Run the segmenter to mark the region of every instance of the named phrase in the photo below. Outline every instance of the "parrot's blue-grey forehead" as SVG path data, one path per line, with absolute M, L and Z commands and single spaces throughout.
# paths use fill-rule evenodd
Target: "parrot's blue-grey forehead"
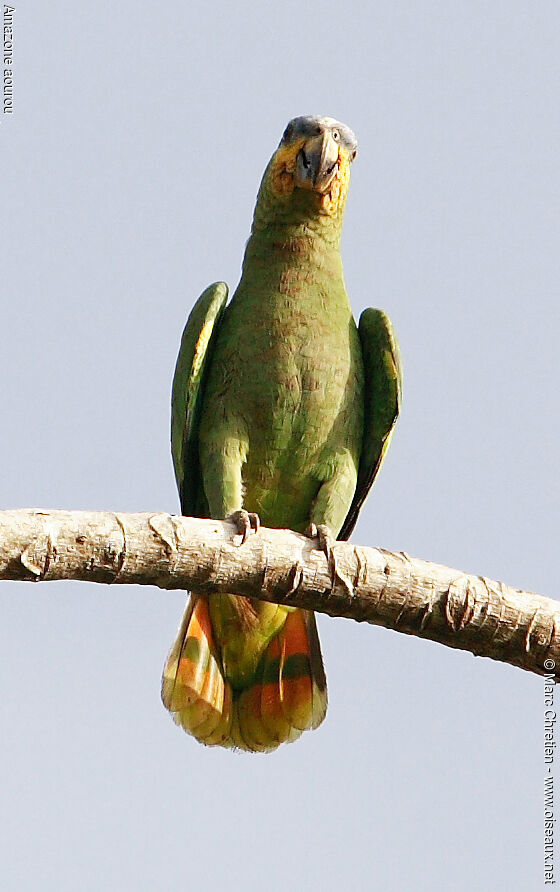
M 330 131 L 334 138 L 345 146 L 353 160 L 357 150 L 357 139 L 352 130 L 346 125 L 330 117 L 314 116 L 300 116 L 294 118 L 288 123 L 281 140 L 280 145 L 286 145 L 299 137 L 311 138 L 318 135 L 326 130 Z

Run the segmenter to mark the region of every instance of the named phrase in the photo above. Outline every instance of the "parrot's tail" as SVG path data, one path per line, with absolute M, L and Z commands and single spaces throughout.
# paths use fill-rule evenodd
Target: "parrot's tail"
M 184 614 L 178 634 L 165 666 L 162 682 L 162 701 L 177 723 L 205 745 L 217 745 L 255 752 L 274 751 L 281 743 L 296 740 L 304 730 L 317 727 L 325 716 L 327 705 L 327 689 L 314 613 L 298 609 L 288 612 L 280 630 L 269 642 L 261 657 L 252 684 L 240 690 L 234 689 L 225 677 L 219 652 L 213 633 L 208 601 L 205 596 L 193 595 Z

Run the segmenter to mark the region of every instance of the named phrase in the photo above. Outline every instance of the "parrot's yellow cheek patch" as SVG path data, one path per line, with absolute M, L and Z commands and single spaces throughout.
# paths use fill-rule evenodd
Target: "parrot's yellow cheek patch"
M 294 175 L 297 157 L 301 149 L 305 143 L 305 139 L 301 138 L 288 146 L 280 146 L 276 152 L 272 161 L 271 180 L 272 188 L 275 194 L 279 196 L 286 196 L 292 193 L 294 186 Z
M 336 216 L 343 208 L 348 189 L 350 177 L 350 160 L 345 152 L 339 147 L 338 158 L 338 171 L 331 183 L 328 190 L 321 195 L 321 210 L 330 216 Z

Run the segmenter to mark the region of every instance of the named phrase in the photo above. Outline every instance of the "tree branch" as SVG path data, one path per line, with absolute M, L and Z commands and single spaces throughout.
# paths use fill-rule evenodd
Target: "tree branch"
M 164 589 L 188 589 L 202 593 L 229 592 L 372 623 L 514 665 L 538 673 L 560 677 L 560 602 L 479 577 L 378 548 L 368 548 L 341 542 L 335 546 L 331 563 L 316 547 L 317 542 L 290 531 L 262 528 L 241 546 L 232 523 L 188 518 L 160 513 L 119 513 L 23 509 L 0 512 L 0 579 L 39 581 L 70 579 L 102 583 L 154 585 Z

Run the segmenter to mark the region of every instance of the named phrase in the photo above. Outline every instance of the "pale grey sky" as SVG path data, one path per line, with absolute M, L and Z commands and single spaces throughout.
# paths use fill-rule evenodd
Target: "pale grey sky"
M 260 176 L 290 116 L 309 113 L 335 116 L 354 128 L 359 140 L 343 240 L 346 281 L 356 315 L 368 304 L 384 308 L 396 324 L 405 366 L 404 408 L 387 461 L 354 534 L 354 542 L 387 546 L 557 597 L 559 316 L 558 173 L 559 12 L 557 2 L 423 2 L 234 4 L 120 2 L 42 4 L 28 0 L 14 12 L 14 115 L 0 117 L 2 164 L 2 311 L 0 367 L 3 384 L 2 506 L 177 511 L 168 442 L 170 384 L 182 327 L 194 300 L 208 283 L 221 278 L 236 286 Z M 4 583 L 1 587 L 0 886 L 10 890 L 283 890 L 378 889 L 417 892 L 440 889 L 524 892 L 542 889 L 543 685 L 537 676 L 377 628 L 321 617 L 319 623 L 331 695 L 326 724 L 272 755 L 254 756 L 204 749 L 177 729 L 159 703 L 159 675 L 183 607 L 183 594 L 69 583 L 37 586 Z

